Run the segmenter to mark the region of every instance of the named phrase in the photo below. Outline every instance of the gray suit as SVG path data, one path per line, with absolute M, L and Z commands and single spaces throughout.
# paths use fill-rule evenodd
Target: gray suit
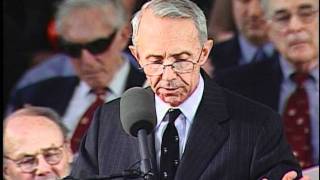
M 265 177 L 278 180 L 289 170 L 296 170 L 301 177 L 301 171 L 292 154 L 287 143 L 284 138 L 281 121 L 279 115 L 267 107 L 259 104 L 222 88 L 206 77 L 203 97 L 200 104 L 195 117 L 181 162 L 177 170 L 176 177 L 177 180 L 228 180 L 235 179 L 239 180 L 258 179 Z M 95 175 L 109 175 L 120 172 L 131 167 L 140 160 L 137 139 L 126 134 L 122 128 L 119 115 L 119 99 L 118 99 L 104 105 L 96 112 L 94 121 L 82 142 L 80 149 L 80 154 L 73 168 L 71 175 L 78 178 L 82 178 Z M 155 154 L 153 133 L 149 137 L 149 142 L 150 152 L 152 156 L 153 168 L 158 171 Z

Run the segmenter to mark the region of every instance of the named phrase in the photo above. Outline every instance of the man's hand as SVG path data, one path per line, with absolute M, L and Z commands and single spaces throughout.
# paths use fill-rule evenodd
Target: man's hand
M 282 179 L 283 180 L 293 180 L 297 177 L 297 173 L 294 171 L 290 171 L 284 175 Z M 311 180 L 310 177 L 306 176 L 302 176 L 304 177 L 300 178 L 300 180 Z M 262 180 L 269 180 L 267 178 L 263 178 Z
M 287 173 L 286 173 L 282 179 L 283 180 L 293 180 L 297 177 L 297 173 L 295 171 L 291 171 Z M 310 177 L 306 176 L 302 176 L 304 177 L 300 178 L 300 180 L 310 180 Z

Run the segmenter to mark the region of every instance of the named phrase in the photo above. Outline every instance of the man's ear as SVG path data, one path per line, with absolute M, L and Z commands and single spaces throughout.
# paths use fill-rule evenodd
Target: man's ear
M 121 38 L 126 39 L 124 40 L 128 40 L 131 34 L 131 27 L 130 23 L 127 23 L 122 27 L 121 32 Z
M 119 38 L 119 42 L 118 43 L 121 48 L 124 49 L 127 47 L 131 32 L 130 24 L 128 22 L 127 24 L 120 28 L 118 38 Z
M 3 176 L 5 180 L 10 180 L 10 177 L 8 171 L 8 167 L 6 163 L 4 161 L 3 168 Z
M 136 47 L 132 45 L 130 45 L 129 48 L 131 53 L 135 58 L 138 62 L 139 61 Z
M 210 52 L 213 46 L 213 40 L 210 39 L 206 41 L 203 46 L 201 56 L 203 57 L 200 57 L 199 63 L 200 65 L 204 65 L 208 59 Z
M 68 162 L 71 163 L 75 160 L 74 159 L 73 157 L 74 157 L 71 147 L 70 140 L 67 140 L 66 143 L 66 151 L 68 152 L 66 152 L 68 156 Z

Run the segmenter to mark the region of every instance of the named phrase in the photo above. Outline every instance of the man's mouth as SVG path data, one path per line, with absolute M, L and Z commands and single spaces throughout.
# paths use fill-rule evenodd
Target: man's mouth
M 289 47 L 296 48 L 297 48 L 301 46 L 305 45 L 308 43 L 305 41 L 293 41 L 289 43 Z

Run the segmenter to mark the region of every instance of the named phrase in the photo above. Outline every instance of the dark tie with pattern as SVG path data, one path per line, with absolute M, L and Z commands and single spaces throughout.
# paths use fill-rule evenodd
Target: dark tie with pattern
M 102 92 L 95 92 L 96 97 L 95 101 L 91 104 L 82 116 L 75 130 L 71 139 L 71 148 L 74 153 L 76 153 L 78 150 L 80 142 L 84 134 L 87 130 L 90 124 L 93 117 L 93 115 L 96 109 L 104 103 L 105 96 L 106 92 L 104 91 Z
M 266 60 L 268 56 L 266 54 L 263 49 L 264 48 L 261 48 L 257 49 L 257 50 L 252 60 L 252 62 L 256 62 Z
M 180 159 L 179 154 L 179 139 L 178 132 L 175 126 L 174 122 L 181 113 L 182 112 L 178 109 L 169 109 L 166 115 L 167 116 L 169 116 L 169 121 L 162 138 L 161 148 L 160 167 L 160 179 L 163 180 L 173 180 L 175 176 L 176 171 L 179 164 Z
M 302 168 L 306 168 L 312 166 L 312 151 L 310 129 L 310 123 L 309 108 L 308 97 L 305 89 L 303 83 L 309 78 L 309 74 L 296 73 L 292 75 L 292 80 L 296 83 L 297 87 L 295 91 L 291 95 L 288 100 L 283 116 L 286 136 L 288 141 L 292 148 L 294 154 L 299 161 Z

